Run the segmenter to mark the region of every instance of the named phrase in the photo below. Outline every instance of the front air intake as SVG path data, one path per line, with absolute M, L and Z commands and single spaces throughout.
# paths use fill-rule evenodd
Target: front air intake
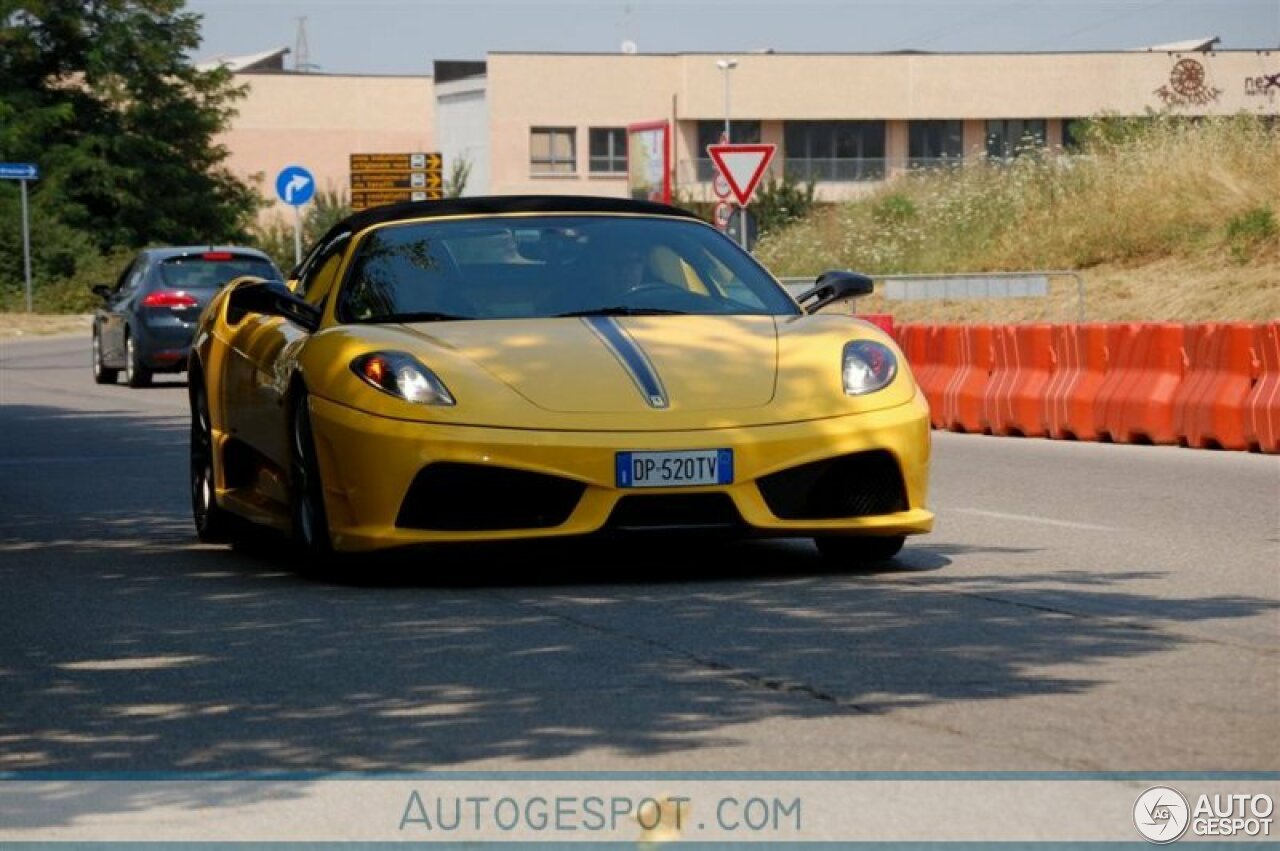
M 782 520 L 835 519 L 881 515 L 907 510 L 908 506 L 903 478 L 898 464 L 892 454 L 884 450 L 874 450 L 827 459 L 787 469 L 761 478 L 758 487 L 771 512 Z
M 731 498 L 725 493 L 700 493 L 696 494 L 672 494 L 628 495 L 619 500 L 609 518 L 607 528 L 618 531 L 667 530 L 718 530 L 733 529 L 742 525 L 742 519 Z
M 401 528 L 440 531 L 488 531 L 548 528 L 561 525 L 569 519 L 585 490 L 584 484 L 556 476 L 508 468 L 449 462 L 430 464 L 419 472 L 409 488 L 398 515 L 396 525 Z

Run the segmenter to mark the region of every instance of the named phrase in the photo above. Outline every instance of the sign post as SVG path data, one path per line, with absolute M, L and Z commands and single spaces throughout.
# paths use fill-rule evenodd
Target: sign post
M 443 158 L 439 152 L 420 153 L 362 153 L 349 155 L 351 209 L 357 211 L 386 204 L 414 201 L 438 200 L 443 198 Z
M 300 263 L 302 258 L 302 226 L 300 208 L 313 197 L 315 190 L 315 181 L 313 175 L 304 167 L 297 165 L 291 165 L 284 168 L 277 177 L 276 184 L 277 193 L 281 200 L 293 207 L 295 223 L 295 263 Z
M 0 163 L 0 179 L 18 180 L 20 184 L 21 204 L 21 223 L 24 258 L 25 304 L 26 312 L 32 312 L 32 281 L 28 200 L 28 182 L 39 178 L 38 166 L 32 163 Z
M 739 204 L 741 220 L 745 223 L 740 229 L 740 240 L 743 248 L 748 249 L 748 229 L 745 225 L 746 217 L 746 208 L 776 152 L 776 144 L 732 144 L 726 143 L 707 146 L 708 153 Z

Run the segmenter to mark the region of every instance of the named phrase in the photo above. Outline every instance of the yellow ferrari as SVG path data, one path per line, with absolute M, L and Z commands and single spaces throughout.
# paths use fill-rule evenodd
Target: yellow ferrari
M 908 535 L 930 531 L 933 516 L 926 508 L 930 440 L 928 407 L 893 339 L 867 322 L 822 307 L 870 290 L 871 280 L 853 273 L 829 272 L 797 300 L 736 243 L 687 212 L 660 204 L 599 198 L 497 197 L 403 204 L 356 213 L 331 229 L 310 251 L 286 284 L 243 277 L 222 290 L 201 315 L 190 359 L 191 486 L 195 524 L 203 541 L 228 541 L 248 522 L 284 531 L 313 556 L 433 543 L 675 531 L 814 538 L 823 553 L 852 566 L 892 558 Z

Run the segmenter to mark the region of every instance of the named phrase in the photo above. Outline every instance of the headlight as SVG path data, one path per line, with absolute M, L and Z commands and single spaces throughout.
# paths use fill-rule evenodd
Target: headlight
M 354 373 L 376 389 L 406 401 L 426 405 L 454 406 L 455 400 L 445 385 L 433 372 L 409 354 L 397 352 L 375 352 L 357 357 L 350 365 Z
M 855 396 L 868 394 L 884 388 L 893 381 L 897 373 L 897 360 L 892 351 L 883 344 L 868 340 L 858 340 L 847 343 L 843 350 L 842 372 L 844 389 L 846 394 Z

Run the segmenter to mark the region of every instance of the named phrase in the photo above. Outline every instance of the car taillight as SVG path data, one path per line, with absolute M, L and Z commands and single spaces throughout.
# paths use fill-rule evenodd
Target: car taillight
M 229 261 L 233 259 L 233 254 L 229 252 L 210 251 L 201 254 L 201 259 L 209 261 Z
M 183 291 L 174 291 L 162 290 L 150 293 L 144 297 L 141 303 L 143 307 L 192 307 L 198 304 L 197 299 Z

